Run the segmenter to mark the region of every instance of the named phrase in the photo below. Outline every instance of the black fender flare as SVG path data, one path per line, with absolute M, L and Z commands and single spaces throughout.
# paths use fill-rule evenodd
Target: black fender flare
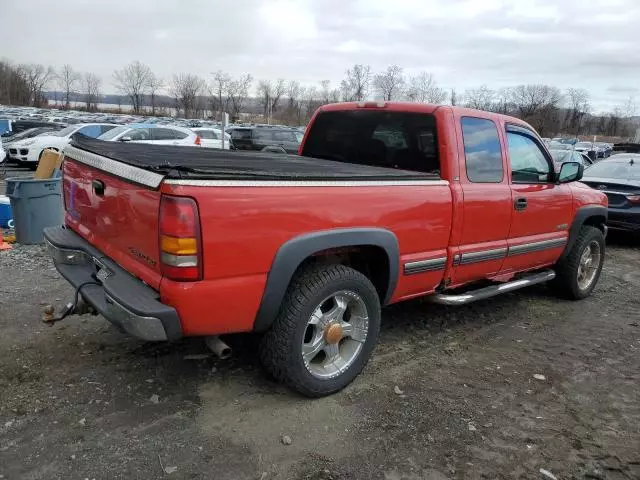
M 262 332 L 270 328 L 278 313 L 287 289 L 296 270 L 305 260 L 316 253 L 329 249 L 354 246 L 373 246 L 381 248 L 385 251 L 388 258 L 389 270 L 389 278 L 385 296 L 382 300 L 383 305 L 387 305 L 395 290 L 399 273 L 399 246 L 396 236 L 391 231 L 380 228 L 349 228 L 322 231 L 301 235 L 286 242 L 278 249 L 267 277 L 267 281 L 259 309 L 254 324 L 253 331 Z
M 589 218 L 605 218 L 602 223 L 603 229 L 606 234 L 606 221 L 608 217 L 608 211 L 607 207 L 600 205 L 590 205 L 581 207 L 577 211 L 569 231 L 568 241 L 564 251 L 560 259 L 564 259 L 570 252 L 577 239 L 582 226 L 587 223 Z

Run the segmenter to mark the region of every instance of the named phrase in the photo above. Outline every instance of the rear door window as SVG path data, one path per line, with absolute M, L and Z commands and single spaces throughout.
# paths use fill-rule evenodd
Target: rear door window
M 439 162 L 437 150 L 435 118 L 431 114 L 417 113 L 393 112 L 377 110 L 351 110 L 347 111 L 322 112 L 309 129 L 302 154 L 306 156 L 350 163 L 422 172 L 439 173 Z
M 503 179 L 503 162 L 499 136 L 497 127 L 493 121 L 474 117 L 463 117 L 461 121 L 463 137 L 467 178 L 474 183 L 500 183 Z
M 250 129 L 235 129 L 231 130 L 231 138 L 235 140 L 250 140 L 252 136 L 252 130 Z
M 146 141 L 151 139 L 150 129 L 146 128 L 135 128 L 124 134 L 122 138 L 128 137 L 132 141 Z

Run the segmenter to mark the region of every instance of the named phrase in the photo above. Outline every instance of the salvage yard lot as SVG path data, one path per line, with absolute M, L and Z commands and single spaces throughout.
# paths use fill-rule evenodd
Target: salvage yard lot
M 230 338 L 235 357 L 225 362 L 210 357 L 201 340 L 187 340 L 172 344 L 147 344 L 121 335 L 100 317 L 73 317 L 51 328 L 39 322 L 43 306 L 53 302 L 59 307 L 71 298 L 71 288 L 60 278 L 42 247 L 18 247 L 0 257 L 0 479 L 96 478 L 168 479 L 345 479 L 542 478 L 541 467 L 559 478 L 640 479 L 640 247 L 622 236 L 610 244 L 601 280 L 592 297 L 580 302 L 558 301 L 543 285 L 459 309 L 414 302 L 385 309 L 380 342 L 371 362 L 352 385 L 332 397 L 315 400 L 304 399 L 265 378 L 254 355 L 256 340 L 250 336 Z

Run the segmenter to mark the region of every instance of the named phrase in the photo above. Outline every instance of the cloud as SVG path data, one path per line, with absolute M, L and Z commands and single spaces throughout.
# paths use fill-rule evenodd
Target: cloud
M 640 79 L 640 52 L 637 48 L 637 26 L 640 22 L 640 2 L 633 0 L 408 0 L 248 0 L 237 2 L 229 0 L 112 0 L 105 2 L 73 0 L 5 2 L 2 9 L 3 26 L 0 30 L 0 45 L 13 62 L 34 62 L 60 66 L 69 62 L 79 70 L 95 72 L 104 79 L 103 91 L 111 91 L 112 71 L 135 59 L 146 63 L 159 75 L 169 79 L 176 72 L 191 72 L 205 77 L 220 68 L 234 75 L 248 72 L 258 79 L 294 79 L 309 84 L 329 78 L 336 86 L 353 63 L 369 63 L 374 71 L 381 71 L 389 65 L 398 63 L 408 74 L 428 70 L 444 88 L 456 88 L 459 92 L 484 84 L 494 88 L 524 83 L 546 83 L 564 89 L 570 87 L 589 89 L 595 111 L 608 110 L 624 102 Z M 24 35 L 25 22 L 52 28 L 34 28 Z

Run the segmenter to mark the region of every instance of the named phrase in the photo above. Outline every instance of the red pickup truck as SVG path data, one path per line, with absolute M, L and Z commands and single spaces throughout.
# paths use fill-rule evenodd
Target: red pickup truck
M 298 156 L 130 144 L 78 138 L 64 151 L 63 180 L 66 225 L 44 232 L 58 270 L 93 309 L 133 336 L 153 341 L 244 332 L 263 332 L 259 355 L 269 373 L 308 397 L 327 395 L 348 385 L 362 370 L 377 343 L 382 306 L 426 295 L 435 303 L 460 305 L 549 280 L 554 292 L 575 300 L 589 296 L 597 283 L 604 260 L 607 211 L 607 196 L 578 182 L 584 166 L 569 161 L 557 173 L 542 140 L 528 124 L 511 117 L 457 107 L 383 102 L 329 104 L 318 109 L 309 125 Z

